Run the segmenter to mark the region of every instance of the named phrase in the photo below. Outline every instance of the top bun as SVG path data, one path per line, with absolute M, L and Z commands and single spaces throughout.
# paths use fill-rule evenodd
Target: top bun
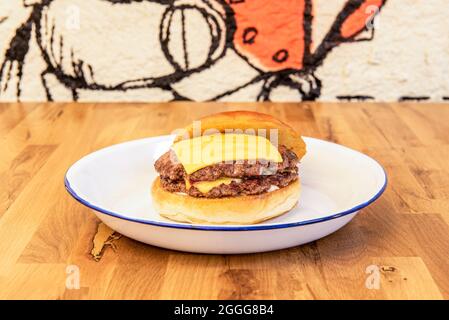
M 306 152 L 306 146 L 299 133 L 286 124 L 275 118 L 270 115 L 248 111 L 234 111 L 230 112 L 219 113 L 207 116 L 200 119 L 201 123 L 201 135 L 207 130 L 215 129 L 222 133 L 224 133 L 226 129 L 243 130 L 252 129 L 256 131 L 259 129 L 267 129 L 267 138 L 269 139 L 270 129 L 277 129 L 279 134 L 278 141 L 279 145 L 283 145 L 290 149 L 301 159 Z M 176 142 L 193 137 L 193 123 L 184 129 L 182 133 L 176 136 L 175 141 Z

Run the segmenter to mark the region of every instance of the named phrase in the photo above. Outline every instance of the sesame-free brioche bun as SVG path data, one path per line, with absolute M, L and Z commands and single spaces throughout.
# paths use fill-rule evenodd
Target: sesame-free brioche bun
M 244 225 L 255 224 L 281 215 L 287 212 L 293 208 L 299 200 L 300 192 L 300 185 L 299 178 L 285 187 L 277 190 L 257 195 L 219 198 L 198 198 L 179 193 L 174 193 L 164 190 L 161 185 L 159 176 L 154 182 L 151 190 L 152 194 L 154 208 L 160 215 L 174 221 L 196 224 L 217 224 L 224 225 L 229 224 Z
M 291 210 L 298 202 L 301 188 L 299 178 L 285 187 L 273 191 L 260 194 L 218 198 L 200 198 L 181 193 L 168 192 L 162 188 L 160 179 L 158 176 L 151 187 L 154 209 L 162 216 L 175 221 L 199 224 L 240 224 L 245 225 L 258 223 L 278 216 Z M 271 138 L 269 129 L 278 129 L 278 144 L 283 145 L 290 149 L 301 159 L 306 152 L 306 146 L 300 135 L 288 125 L 267 114 L 245 111 L 235 111 L 215 114 L 200 119 L 201 123 L 201 135 L 207 130 L 214 129 L 224 133 L 226 129 L 243 130 L 254 129 L 256 134 L 258 129 L 266 129 L 267 139 Z M 194 127 L 190 124 L 175 138 L 175 142 L 192 138 L 194 133 Z
M 207 130 L 215 129 L 223 133 L 228 129 L 241 130 L 254 129 L 256 133 L 258 129 L 267 129 L 267 138 L 270 139 L 269 132 L 270 129 L 278 129 L 278 141 L 279 145 L 283 145 L 294 151 L 298 158 L 301 159 L 306 152 L 306 146 L 300 134 L 286 124 L 275 118 L 270 115 L 248 111 L 231 111 L 210 115 L 197 120 L 201 122 L 201 134 Z M 192 138 L 193 134 L 193 123 L 184 129 L 175 139 L 175 142 L 186 139 Z

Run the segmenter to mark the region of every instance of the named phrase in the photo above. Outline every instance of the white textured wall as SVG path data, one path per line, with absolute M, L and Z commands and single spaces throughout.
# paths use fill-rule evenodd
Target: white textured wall
M 323 81 L 323 90 L 322 99 L 331 100 L 341 94 L 361 95 L 371 95 L 380 101 L 394 101 L 403 96 L 428 96 L 434 101 L 441 101 L 445 96 L 449 96 L 449 0 L 389 0 L 379 18 L 379 26 L 373 41 L 341 46 L 331 53 L 318 73 Z
M 54 0 L 46 10 L 47 20 L 47 30 L 53 30 L 54 53 L 50 63 L 67 76 L 76 76 L 76 70 L 72 63 L 84 62 L 79 66 L 90 89 L 76 89 L 79 101 L 167 101 L 182 97 L 199 101 L 212 99 L 249 82 L 260 74 L 229 46 L 226 50 L 219 39 L 217 52 L 224 52 L 211 66 L 182 78 L 168 80 L 172 89 L 166 87 L 138 88 L 142 83 L 134 80 L 145 78 L 159 78 L 173 74 L 176 70 L 163 54 L 159 37 L 161 19 L 168 6 L 148 1 L 113 5 L 105 0 Z M 377 101 L 396 101 L 404 97 L 429 97 L 428 101 L 441 101 L 449 95 L 449 0 L 388 0 L 379 17 L 379 22 L 373 41 L 341 44 L 328 55 L 323 64 L 316 71 L 316 75 L 322 82 L 320 101 L 335 101 L 341 96 L 368 96 Z M 185 71 L 200 66 L 206 59 L 211 37 L 207 24 L 200 14 L 190 9 L 184 14 L 185 28 L 181 27 L 182 15 L 178 12 L 172 16 L 169 48 L 175 62 Z M 40 31 L 33 27 L 29 51 L 24 62 L 20 101 L 43 101 L 48 99 L 41 78 L 42 72 L 48 67 L 35 36 L 37 31 L 42 34 L 41 46 L 50 43 L 50 34 L 46 35 L 42 25 Z M 4 61 L 4 55 L 18 29 L 30 15 L 32 7 L 25 7 L 21 0 L 0 0 L 0 60 Z M 346 0 L 316 0 L 314 4 L 313 49 L 321 41 Z M 50 73 L 44 77 L 53 100 L 60 101 L 74 100 L 73 92 L 54 75 Z M 219 99 L 225 101 L 255 101 L 263 85 L 262 79 Z M 12 63 L 11 77 L 4 77 L 0 87 L 0 101 L 16 101 L 17 64 Z M 275 101 L 299 101 L 302 97 L 299 92 L 289 87 L 281 85 L 273 89 L 269 98 Z M 201 0 L 181 0 L 185 4 L 201 5 Z M 120 87 L 119 90 L 100 90 L 96 85 L 109 88 Z M 74 28 L 78 12 L 80 25 Z M 188 57 L 189 67 L 184 64 L 185 53 Z M 186 37 L 186 43 L 181 42 L 183 32 Z M 7 63 L 3 71 L 10 71 Z M 218 7 L 216 13 L 223 14 Z

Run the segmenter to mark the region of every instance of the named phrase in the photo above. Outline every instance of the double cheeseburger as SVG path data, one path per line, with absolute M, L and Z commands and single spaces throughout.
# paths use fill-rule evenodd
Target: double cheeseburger
M 305 144 L 300 135 L 287 125 L 269 115 L 253 112 L 238 111 L 215 114 L 199 120 L 200 128 L 193 125 L 186 127 L 175 139 L 171 149 L 160 157 L 155 163 L 155 168 L 159 175 L 154 182 L 151 190 L 155 209 L 160 215 L 175 221 L 204 224 L 254 224 L 280 215 L 292 209 L 299 200 L 300 184 L 298 173 L 298 163 L 306 152 Z

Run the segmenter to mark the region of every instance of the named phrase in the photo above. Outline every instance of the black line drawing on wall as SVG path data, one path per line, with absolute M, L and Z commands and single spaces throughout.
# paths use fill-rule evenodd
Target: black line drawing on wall
M 79 90 L 110 91 L 124 91 L 147 88 L 158 88 L 172 92 L 174 100 L 191 100 L 188 96 L 180 94 L 173 88 L 174 84 L 194 74 L 206 70 L 223 58 L 227 50 L 232 50 L 258 73 L 246 83 L 221 93 L 209 100 L 219 100 L 257 82 L 263 83 L 255 101 L 269 101 L 272 90 L 280 86 L 286 86 L 299 92 L 302 100 L 314 100 L 320 97 L 322 84 L 314 73 L 333 49 L 345 43 L 372 40 L 375 30 L 369 26 L 388 0 L 347 0 L 327 33 L 316 49 L 312 50 L 313 0 L 282 0 L 283 10 L 290 10 L 297 15 L 296 23 L 288 26 L 291 36 L 281 37 L 268 29 L 273 21 L 269 21 L 270 8 L 282 4 L 268 0 L 94 0 L 119 9 L 147 2 L 160 8 L 161 15 L 149 16 L 148 19 L 156 19 L 158 29 L 150 31 L 141 30 L 141 32 L 152 32 L 159 45 L 153 48 L 162 67 L 154 73 L 150 70 L 146 76 L 128 76 L 123 79 L 115 75 L 99 77 L 99 70 L 95 60 L 83 55 L 80 45 L 69 36 L 54 13 L 58 3 L 70 4 L 71 0 L 23 0 L 23 5 L 31 9 L 31 14 L 20 26 L 10 40 L 0 67 L 0 93 L 13 88 L 18 101 L 22 94 L 23 71 L 26 66 L 26 58 L 34 39 L 46 68 L 41 73 L 34 76 L 39 77 L 48 101 L 54 101 L 52 89 L 48 82 L 48 76 L 56 78 L 58 82 L 70 91 L 74 101 L 79 100 Z M 207 30 L 208 38 L 194 54 L 190 53 L 185 33 L 186 20 L 194 15 Z M 268 9 L 257 11 L 257 16 L 251 8 L 256 4 Z M 175 32 L 180 33 L 179 40 L 175 40 Z M 80 0 L 72 0 L 76 6 Z M 372 10 L 373 6 L 379 10 Z

